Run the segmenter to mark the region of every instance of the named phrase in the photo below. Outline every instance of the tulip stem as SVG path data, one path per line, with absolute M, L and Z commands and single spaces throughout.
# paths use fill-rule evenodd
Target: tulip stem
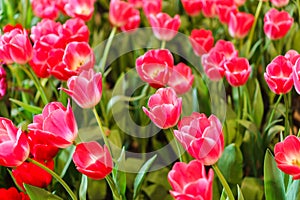
M 70 196 L 71 196 L 72 200 L 77 200 L 77 197 L 76 196 L 70 188 L 66 183 L 60 176 L 50 169 L 42 164 L 30 158 L 27 158 L 27 162 L 28 161 L 34 164 L 44 170 L 50 174 L 63 186 Z
M 166 45 L 166 41 L 164 40 L 162 40 L 161 47 L 161 49 L 164 49 Z
M 217 175 L 221 183 L 222 184 L 229 199 L 230 200 L 235 200 L 234 196 L 227 182 L 222 173 L 219 169 L 217 165 L 218 164 L 214 164 L 213 166 L 212 164 L 212 167 Z
M 108 149 L 111 155 L 112 155 L 112 154 L 109 143 L 105 134 L 104 131 L 101 120 L 99 116 L 95 107 L 93 108 L 93 112 L 95 116 L 95 117 L 100 129 L 101 134 L 103 138 L 104 142 Z
M 114 26 L 110 34 L 106 44 L 105 47 L 103 55 L 101 61 L 100 69 L 104 71 L 103 72 L 105 71 L 105 66 L 107 59 L 108 55 L 112 42 L 114 36 L 117 30 L 117 28 L 118 27 Z
M 114 182 L 111 176 L 109 175 L 108 174 L 105 178 L 111 190 L 113 195 L 113 199 L 116 200 L 122 200 L 122 198 L 119 194 L 117 190 Z
M 289 123 L 289 101 L 288 94 L 286 94 L 284 95 L 285 111 L 286 111 L 285 116 L 285 131 L 284 135 L 285 137 L 288 136 L 290 131 L 288 130 L 290 130 Z
M 277 109 L 278 105 L 280 102 L 282 98 L 283 94 L 281 94 L 277 100 L 275 104 L 273 109 L 272 110 L 269 120 L 267 126 L 270 126 L 271 121 L 272 122 L 275 112 Z

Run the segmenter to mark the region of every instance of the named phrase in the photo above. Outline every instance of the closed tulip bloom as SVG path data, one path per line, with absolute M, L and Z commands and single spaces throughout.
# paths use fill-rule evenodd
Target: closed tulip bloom
M 175 200 L 212 200 L 212 186 L 214 177 L 214 173 L 212 169 L 209 169 L 208 174 L 207 174 L 204 166 L 201 162 L 196 160 L 191 160 L 188 164 L 181 162 L 176 162 L 171 170 L 168 174 L 168 180 L 173 190 L 169 192 L 171 193 Z
M 221 52 L 215 50 L 211 50 L 209 53 L 205 54 L 202 55 L 201 60 L 202 65 L 205 73 L 210 80 L 214 81 L 218 81 L 223 78 L 225 74 L 224 65 L 224 64 L 226 60 L 224 56 Z
M 171 88 L 161 88 L 157 90 L 155 94 L 150 97 L 148 103 L 149 110 L 148 110 L 144 107 L 143 106 L 143 110 L 145 113 L 152 121 L 156 126 L 162 129 L 167 129 L 172 127 L 176 125 L 180 117 L 182 109 L 182 98 L 178 98 L 175 91 Z
M 249 61 L 245 58 L 234 58 L 224 64 L 225 68 L 225 75 L 230 85 L 236 87 L 244 85 L 247 81 L 250 75 L 251 71 L 251 66 L 249 65 Z
M 205 114 L 201 114 L 194 111 L 191 116 L 183 117 L 178 124 L 178 130 L 174 130 L 174 135 L 191 156 L 198 160 L 205 165 L 212 165 L 216 163 L 221 156 L 224 149 L 224 138 L 222 130 L 222 125 L 217 116 L 211 115 L 208 119 Z
M 6 72 L 2 66 L 0 66 L 0 99 L 4 96 L 5 96 L 7 88 L 6 76 Z
M 238 52 L 235 48 L 234 44 L 230 41 L 220 40 L 218 40 L 215 45 L 213 49 L 214 51 L 218 51 L 219 52 L 224 56 L 225 60 L 229 60 L 238 56 Z
M 54 21 L 59 15 L 59 10 L 56 5 L 56 2 L 51 0 L 30 0 L 31 4 L 34 15 L 41 18 L 53 19 Z
M 7 189 L 3 188 L 0 188 L 0 196 L 2 200 L 29 200 L 31 199 L 27 195 L 22 192 L 19 193 L 18 191 L 15 187 L 11 187 Z
M 140 23 L 140 18 L 139 11 L 135 9 L 135 10 L 132 11 L 133 13 L 128 19 L 127 23 L 124 26 L 120 27 L 123 32 L 131 31 L 139 27 Z
M 295 50 L 291 49 L 292 50 L 288 50 L 284 56 L 294 65 L 295 65 L 297 60 L 300 58 L 300 54 Z
M 172 69 L 174 65 L 174 62 L 173 57 L 170 51 L 166 49 L 160 49 L 156 50 L 150 50 L 148 51 L 143 55 L 137 58 L 136 63 L 136 69 L 138 74 L 142 80 L 150 84 L 150 86 L 154 87 L 155 88 L 159 88 L 165 86 L 168 82 L 170 74 L 169 73 Z
M 51 102 L 45 106 L 41 114 L 35 115 L 33 119 L 33 123 L 29 124 L 28 127 L 29 130 L 34 132 L 38 137 L 42 137 L 47 140 L 50 144 L 59 148 L 65 148 L 71 145 L 77 136 L 78 130 L 76 121 L 69 101 L 67 107 L 64 107 L 62 103 L 58 102 Z
M 176 35 L 180 26 L 181 22 L 180 17 L 179 15 L 175 15 L 174 18 L 170 17 L 167 13 L 162 13 L 162 12 L 155 15 L 151 14 L 150 16 L 149 14 L 149 21 L 152 28 L 154 34 L 157 39 L 164 41 L 169 41 L 173 39 Z
M 270 1 L 272 4 L 273 5 L 276 7 L 281 7 L 286 6 L 289 2 L 289 0 L 270 0 Z
M 84 142 L 77 145 L 75 151 L 73 155 L 73 161 L 78 171 L 83 174 L 93 179 L 97 180 L 105 178 L 107 175 L 111 173 L 113 167 L 113 163 L 112 158 L 106 146 L 102 147 L 98 142 L 93 141 L 91 142 Z
M 231 12 L 230 15 L 228 26 L 228 30 L 230 35 L 235 38 L 240 38 L 240 39 L 244 38 L 247 35 L 251 28 L 254 22 L 255 17 L 251 14 L 243 12 Z
M 299 95 L 300 93 L 300 58 L 299 58 L 296 63 L 294 67 L 293 68 L 293 81 L 295 88 L 296 91 Z
M 155 15 L 161 12 L 162 10 L 162 0 L 143 0 L 143 9 L 144 13 L 148 18 L 150 15 L 151 14 Z
M 275 160 L 277 164 L 277 167 L 285 173 L 291 175 L 292 175 L 294 180 L 300 179 L 300 142 L 299 138 L 293 135 L 292 135 L 285 137 L 284 141 L 276 143 L 275 147 L 274 148 Z
M 292 25 L 294 20 L 290 15 L 289 13 L 283 10 L 281 11 L 279 11 L 273 8 L 272 8 L 265 14 L 264 19 L 264 31 L 267 37 L 271 39 L 272 40 L 276 40 L 282 38 L 287 34 L 290 29 Z
M 204 54 L 209 52 L 209 50 L 213 47 L 214 43 L 214 39 L 211 31 L 210 30 L 200 29 L 193 29 L 189 38 L 189 39 L 193 48 L 194 53 L 198 56 L 200 56 Z
M 77 76 L 73 76 L 69 78 L 67 84 L 69 89 L 62 88 L 62 90 L 66 92 L 81 108 L 92 108 L 99 103 L 102 95 L 102 74 L 100 73 L 95 73 L 93 69 L 89 69 L 88 71 L 83 71 Z
M 168 84 L 171 87 L 175 90 L 177 94 L 183 94 L 187 92 L 191 89 L 194 79 L 191 68 L 185 64 L 184 63 L 180 63 L 174 66 L 169 79 Z
M 15 127 L 12 121 L 8 119 L 1 117 L 0 118 L 0 166 L 11 167 L 15 167 L 20 165 L 28 158 L 30 150 L 27 137 L 25 133 L 19 128 Z
M 264 77 L 269 87 L 274 93 L 279 94 L 283 94 L 287 93 L 292 89 L 293 85 L 293 70 L 293 66 L 291 62 L 288 59 L 281 55 L 279 55 L 272 60 L 270 64 L 267 65 L 266 72 L 264 73 Z
M 231 5 L 221 4 L 222 5 L 218 5 L 217 10 L 219 19 L 221 23 L 225 24 L 229 24 L 230 18 L 231 13 L 236 14 L 238 11 L 237 6 L 235 4 Z
M 32 163 L 24 162 L 23 164 L 12 170 L 12 174 L 18 185 L 24 190 L 25 190 L 24 185 L 22 184 L 27 184 L 43 188 L 47 187 L 51 182 L 52 180 L 52 175 L 51 175 L 43 169 L 39 167 Z M 45 162 L 43 161 L 37 161 L 39 162 L 47 167 L 52 170 L 54 169 L 54 160 L 50 160 Z
M 208 18 L 212 18 L 217 16 L 217 5 L 219 0 L 204 0 L 206 1 L 202 1 L 202 12 L 204 16 Z
M 202 6 L 202 0 L 181 0 L 181 2 L 183 6 L 183 7 L 188 15 L 192 16 L 196 16 L 197 15 L 201 12 Z
M 91 19 L 94 11 L 94 6 L 95 0 L 68 0 L 65 5 L 64 7 L 64 11 L 65 11 L 67 15 L 73 18 L 79 18 L 83 20 L 87 21 Z

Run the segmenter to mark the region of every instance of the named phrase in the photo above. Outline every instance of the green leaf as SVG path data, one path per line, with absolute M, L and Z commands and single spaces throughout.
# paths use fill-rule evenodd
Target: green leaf
M 88 180 L 87 176 L 82 174 L 81 182 L 79 190 L 79 199 L 82 200 L 86 200 L 87 191 L 88 185 Z
M 256 125 L 256 127 L 260 127 L 261 125 L 262 120 L 264 112 L 264 106 L 261 91 L 260 86 L 257 79 L 255 79 L 255 82 L 256 86 L 253 99 L 253 103 L 252 107 L 253 109 L 253 118 Z
M 223 189 L 222 192 L 220 199 L 221 200 L 229 200 L 229 198 L 227 196 L 225 189 Z
M 25 184 L 24 185 L 25 189 L 31 200 L 42 200 L 40 199 L 47 200 L 63 200 L 63 199 L 45 190 L 38 187 L 33 186 Z
M 42 108 L 31 105 L 29 105 L 18 100 L 10 98 L 9 100 L 14 103 L 28 111 L 34 114 L 38 114 L 42 113 Z
M 125 147 L 123 147 L 121 152 L 120 156 L 115 164 L 112 172 L 112 176 L 116 186 L 119 193 L 123 198 L 124 199 L 126 199 L 125 195 L 126 189 L 126 174 L 124 169 L 120 169 L 120 168 L 125 166 Z
M 138 173 L 135 179 L 134 184 L 134 192 L 133 199 L 136 199 L 137 198 L 142 185 L 145 178 L 145 176 L 148 171 L 155 160 L 157 156 L 158 155 L 154 155 L 153 157 L 148 160 L 147 161 L 141 168 Z
M 265 190 L 266 200 L 285 200 L 285 193 L 283 177 L 281 172 L 277 167 L 274 158 L 271 153 L 270 150 L 267 150 L 265 155 L 264 166 L 264 182 Z
M 61 150 L 56 158 L 56 160 L 55 165 L 56 173 L 60 175 L 60 177 L 64 177 L 65 174 L 72 160 L 72 156 L 75 149 L 75 145 L 74 147 L 73 145 L 69 147 Z
M 288 189 L 286 193 L 286 199 L 291 200 L 296 200 L 300 199 L 300 180 L 294 180 Z
M 244 200 L 244 196 L 243 195 L 240 187 L 238 186 L 240 185 L 237 185 L 238 191 L 238 200 Z
M 225 148 L 223 153 L 221 157 L 218 162 L 218 166 L 220 169 L 225 178 L 229 183 L 236 184 L 240 184 L 242 180 L 243 174 L 243 157 L 239 147 L 236 144 L 232 143 Z
M 263 200 L 264 196 L 263 187 L 263 182 L 261 179 L 253 177 L 245 177 L 242 182 L 241 187 L 241 191 L 243 192 L 243 196 L 247 199 Z

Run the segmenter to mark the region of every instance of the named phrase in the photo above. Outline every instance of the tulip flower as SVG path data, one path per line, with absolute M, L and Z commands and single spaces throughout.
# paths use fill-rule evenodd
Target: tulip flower
M 52 181 L 52 177 L 48 172 L 32 163 L 24 162 L 23 164 L 12 170 L 12 174 L 18 185 L 24 190 L 25 190 L 24 185 L 22 184 L 27 184 L 43 188 L 47 187 L 51 182 Z M 50 160 L 45 162 L 43 161 L 38 161 L 47 167 L 52 170 L 54 169 L 54 160 Z
M 219 0 L 204 0 L 206 1 L 202 1 L 202 12 L 204 16 L 208 18 L 212 18 L 217 16 L 217 5 Z
M 234 1 L 237 6 L 241 6 L 245 4 L 246 2 L 246 0 L 234 0 Z
M 15 187 L 11 187 L 7 189 L 3 188 L 0 188 L 0 196 L 2 200 L 29 200 L 31 199 L 27 195 L 22 192 L 19 193 L 18 191 Z
M 0 166 L 11 167 L 15 167 L 20 165 L 28 158 L 30 149 L 29 146 L 27 137 L 25 133 L 19 128 L 15 127 L 12 121 L 8 119 L 1 117 L 0 118 Z
M 73 155 L 73 161 L 78 171 L 83 174 L 93 179 L 97 180 L 105 178 L 107 175 L 111 173 L 113 167 L 113 163 L 112 158 L 106 146 L 102 147 L 99 143 L 98 143 L 94 141 L 90 142 L 86 142 L 78 144 Z
M 76 138 L 78 131 L 77 124 L 75 120 L 74 114 L 70 105 L 70 102 L 68 102 L 67 108 L 63 106 L 63 104 L 59 102 L 51 102 L 45 106 L 41 114 L 35 115 L 33 119 L 33 123 L 29 124 L 28 127 L 29 130 L 34 132 L 35 136 L 47 140 L 48 144 L 55 146 L 59 148 L 65 148 L 71 145 Z
M 286 6 L 289 2 L 289 0 L 270 0 L 270 1 L 272 4 L 273 5 L 276 7 L 281 7 Z
M 300 58 L 298 59 L 297 60 L 294 67 L 293 68 L 293 81 L 295 88 L 296 91 L 299 95 L 300 93 Z
M 287 93 L 292 89 L 293 85 L 293 68 L 292 63 L 285 57 L 281 55 L 279 55 L 272 60 L 270 64 L 268 64 L 266 68 L 266 72 L 264 73 L 264 77 L 269 87 L 274 93 L 279 94 L 283 94 Z
M 222 125 L 217 116 L 211 115 L 208 119 L 205 114 L 201 114 L 194 111 L 191 116 L 183 117 L 178 124 L 178 130 L 174 130 L 174 135 L 190 155 L 205 165 L 211 165 L 215 164 L 222 154 L 224 147 L 224 138 L 222 130 Z
M 202 65 L 205 73 L 211 81 L 218 81 L 223 78 L 225 74 L 224 66 L 225 60 L 226 62 L 224 55 L 220 52 L 215 50 L 211 50 L 209 53 L 205 54 L 202 55 L 201 60 Z
M 283 38 L 287 33 L 290 29 L 292 25 L 294 20 L 290 15 L 289 13 L 283 10 L 281 11 L 279 11 L 273 8 L 272 8 L 265 14 L 264 19 L 264 31 L 267 37 L 271 39 L 271 40 L 275 40 Z
M 300 54 L 295 50 L 291 49 L 292 50 L 288 50 L 284 56 L 293 64 L 291 65 L 295 65 L 297 60 L 300 58 Z
M 251 71 L 251 67 L 249 64 L 248 60 L 245 58 L 234 58 L 224 64 L 225 68 L 225 75 L 230 85 L 236 87 L 244 85 L 247 81 L 250 75 Z
M 291 175 L 292 175 L 294 180 L 299 179 L 300 179 L 300 139 L 294 135 L 290 135 L 285 138 L 284 141 L 276 143 L 275 147 L 274 148 L 275 160 L 277 164 L 277 167 L 285 173 Z
M 7 88 L 6 76 L 6 72 L 4 68 L 1 66 L 0 67 L 0 99 L 4 96 L 5 96 Z
M 202 6 L 202 0 L 181 0 L 181 2 L 183 6 L 183 7 L 188 15 L 192 16 L 196 16 L 197 15 L 201 12 Z
M 191 89 L 194 79 L 191 68 L 185 64 L 184 63 L 180 63 L 176 65 L 172 68 L 171 75 L 168 82 L 168 85 L 173 88 L 176 92 L 178 94 L 183 94 L 187 92 Z
M 214 39 L 211 31 L 210 30 L 200 29 L 193 29 L 189 38 L 189 39 L 193 48 L 194 53 L 198 56 L 200 56 L 204 54 L 209 52 L 209 50 L 213 47 L 214 43 Z
M 63 29 L 63 33 L 62 37 L 66 42 L 66 44 L 72 42 L 88 42 L 89 40 L 89 35 L 90 33 L 88 28 L 84 21 L 85 20 L 83 20 L 79 18 L 73 18 L 69 19 L 62 25 Z M 60 47 L 62 48 L 66 47 L 64 46 Z
M 134 7 L 138 9 L 141 8 L 142 8 L 143 4 L 143 0 L 128 0 L 128 2 L 134 6 Z
M 213 49 L 214 51 L 218 51 L 219 52 L 224 56 L 225 60 L 229 60 L 238 56 L 238 52 L 235 48 L 233 43 L 231 41 L 219 40 L 218 40 L 215 45 Z
M 34 43 L 40 40 L 41 38 L 42 37 L 46 35 L 53 34 L 58 36 L 63 29 L 62 24 L 53 20 L 47 19 L 42 19 L 41 21 L 36 24 L 36 25 L 31 27 L 31 32 L 30 37 Z
M 56 6 L 56 2 L 51 0 L 30 0 L 31 4 L 34 15 L 41 18 L 53 19 L 54 21 L 59 15 L 59 10 Z
M 162 10 L 162 0 L 143 0 L 143 10 L 145 14 L 145 16 L 149 17 L 151 13 L 152 14 L 155 15 L 161 12 Z
M 170 51 L 166 49 L 159 49 L 157 50 L 150 50 L 148 51 L 143 55 L 137 58 L 136 63 L 136 69 L 138 74 L 142 80 L 150 84 L 150 86 L 154 87 L 155 88 L 159 88 L 164 86 L 168 83 L 169 77 L 169 72 L 172 70 L 174 63 L 173 57 Z
M 95 73 L 93 69 L 89 69 L 88 71 L 83 71 L 77 76 L 73 76 L 69 78 L 67 84 L 69 89 L 66 89 L 62 88 L 62 90 L 72 97 L 73 100 L 82 108 L 92 108 L 99 103 L 102 95 L 102 74 L 100 73 Z
M 67 15 L 73 18 L 79 18 L 83 20 L 87 21 L 91 19 L 94 11 L 94 6 L 95 0 L 68 0 L 65 5 L 64 7 L 64 11 L 65 11 Z
M 223 4 L 221 4 L 217 6 L 217 11 L 220 22 L 224 24 L 229 24 L 230 18 L 231 13 L 236 14 L 238 11 L 237 6 L 235 4 L 231 5 Z
M 172 127 L 176 125 L 180 117 L 182 108 L 182 98 L 178 98 L 175 91 L 171 88 L 159 88 L 154 95 L 150 96 L 148 103 L 149 110 L 148 110 L 144 107 L 143 106 L 143 110 L 145 113 L 152 121 L 156 126 L 162 129 L 167 129 Z
M 157 39 L 164 41 L 169 41 L 173 39 L 176 35 L 180 26 L 181 22 L 180 17 L 179 15 L 175 15 L 174 18 L 170 17 L 167 13 L 162 13 L 162 12 L 155 15 L 151 14 L 149 16 L 149 21 L 152 28 L 154 34 Z
M 255 17 L 251 14 L 243 12 L 235 12 L 237 13 L 231 12 L 230 15 L 228 26 L 228 30 L 230 35 L 233 37 L 242 39 L 243 38 L 247 35 L 251 28 L 254 22 Z
M 212 169 L 209 169 L 208 174 L 207 174 L 204 166 L 201 162 L 196 160 L 191 160 L 188 164 L 181 162 L 176 162 L 171 170 L 168 174 L 168 180 L 173 190 L 169 192 L 171 193 L 175 200 L 190 200 L 195 199 L 200 200 L 212 200 L 212 186 L 214 177 L 214 173 Z

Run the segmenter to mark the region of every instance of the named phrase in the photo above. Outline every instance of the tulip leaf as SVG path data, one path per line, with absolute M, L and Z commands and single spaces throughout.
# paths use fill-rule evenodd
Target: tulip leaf
M 290 186 L 291 187 L 288 187 L 286 194 L 286 199 L 291 200 L 295 200 L 300 199 L 300 180 L 294 180 Z
M 225 190 L 223 187 L 222 193 L 220 199 L 221 200 L 229 200 L 229 198 L 228 198 Z
M 283 178 L 281 171 L 277 168 L 275 160 L 270 151 L 271 150 L 267 150 L 265 155 L 264 166 L 264 182 L 265 190 L 266 200 L 277 200 L 275 199 L 285 200 L 285 188 Z
M 88 185 L 88 179 L 86 175 L 82 174 L 81 182 L 79 190 L 79 199 L 82 200 L 86 200 L 87 191 Z
M 60 175 L 60 177 L 64 177 L 64 176 L 67 171 L 72 160 L 72 156 L 74 151 L 75 151 L 75 146 L 71 145 L 70 147 L 63 149 L 59 152 L 58 156 L 56 156 L 56 160 L 55 165 L 56 173 Z
M 42 113 L 42 108 L 31 105 L 29 105 L 18 100 L 10 98 L 9 100 L 14 103 L 28 111 L 34 114 L 38 114 Z
M 126 174 L 124 169 L 119 169 L 123 167 L 125 167 L 125 147 L 123 147 L 121 152 L 120 156 L 115 164 L 112 172 L 112 176 L 118 191 L 121 196 L 125 199 L 126 185 Z
M 256 85 L 253 100 L 253 118 L 256 125 L 256 127 L 260 127 L 261 125 L 262 120 L 264 112 L 264 106 L 261 91 L 260 86 L 256 78 L 255 83 Z
M 157 156 L 158 155 L 154 155 L 153 157 L 146 161 L 146 163 L 142 166 L 137 175 L 134 182 L 134 192 L 133 199 L 137 199 L 139 193 L 142 185 L 145 178 L 145 176 L 148 171 L 155 160 Z
M 61 200 L 63 199 L 45 190 L 38 187 L 33 186 L 26 184 L 24 184 L 25 189 L 31 200 L 42 200 L 40 199 L 47 200 Z
M 243 195 L 240 187 L 239 186 L 238 184 L 237 186 L 238 196 L 238 200 L 244 200 L 244 196 Z
M 241 187 L 242 193 L 243 191 L 243 196 L 247 199 L 263 200 L 264 196 L 263 187 L 263 182 L 261 179 L 253 177 L 245 177 L 242 182 Z

